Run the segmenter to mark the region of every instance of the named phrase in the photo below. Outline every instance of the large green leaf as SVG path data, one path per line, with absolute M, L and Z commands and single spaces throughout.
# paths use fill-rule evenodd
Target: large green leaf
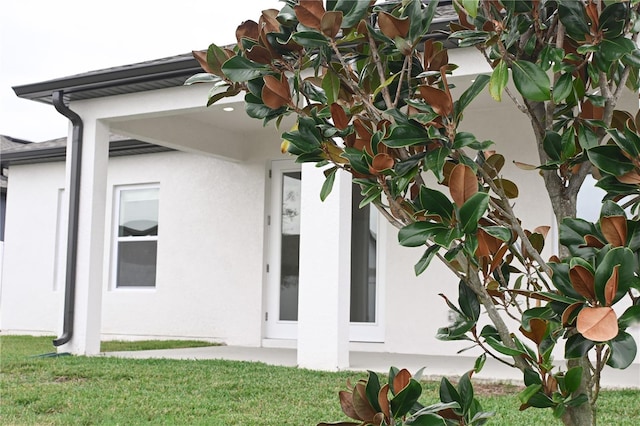
M 625 125 L 625 129 L 623 133 L 616 129 L 611 129 L 607 130 L 608 134 L 611 136 L 616 145 L 626 152 L 630 154 L 631 157 L 637 157 L 640 153 L 640 137 L 636 133 L 632 131 Z
M 392 148 L 398 148 L 427 143 L 428 137 L 427 131 L 423 128 L 409 124 L 400 124 L 393 127 L 388 137 L 382 141 L 384 144 Z
M 468 373 L 461 375 L 458 385 L 458 391 L 461 399 L 460 403 L 462 409 L 464 413 L 468 412 L 472 405 L 474 400 L 474 393 L 469 374 Z
M 438 245 L 433 245 L 428 248 L 418 262 L 414 265 L 414 271 L 417 276 L 421 274 L 426 270 L 430 263 L 437 253 L 441 247 Z
M 411 247 L 417 247 L 425 244 L 428 238 L 432 237 L 437 232 L 448 229 L 445 225 L 439 223 L 423 222 L 414 222 L 416 223 L 410 224 L 399 230 L 398 237 L 398 241 L 402 246 Z
M 486 75 L 480 74 L 475 77 L 471 86 L 460 96 L 459 100 L 455 103 L 454 108 L 454 115 L 459 118 L 460 115 L 469 105 L 483 90 L 488 83 L 489 83 L 490 77 Z
M 490 79 L 489 86 L 489 90 L 492 98 L 500 103 L 501 99 L 502 93 L 508 82 L 508 67 L 505 61 L 500 61 L 493 71 Z
M 612 39 L 603 39 L 599 46 L 598 57 L 607 62 L 612 62 L 619 59 L 635 50 L 636 47 L 633 41 L 622 36 Z
M 419 382 L 412 378 L 407 385 L 403 389 L 396 393 L 395 397 L 390 402 L 390 409 L 394 417 L 400 417 L 405 416 L 418 400 L 422 393 L 422 388 Z
M 520 60 L 513 62 L 512 67 L 513 79 L 517 89 L 524 98 L 534 101 L 545 101 L 550 99 L 550 81 L 548 75 L 537 65 L 527 61 Z
M 585 355 L 589 350 L 595 346 L 595 344 L 592 340 L 585 339 L 581 334 L 577 333 L 568 338 L 565 344 L 565 351 L 564 358 L 569 359 L 579 358 Z
M 445 147 L 439 147 L 439 148 L 429 151 L 425 157 L 424 164 L 425 170 L 429 170 L 433 172 L 438 182 L 442 182 L 444 178 L 443 170 L 445 162 L 451 151 Z
M 359 23 L 366 13 L 370 3 L 367 1 L 339 0 L 327 2 L 327 10 L 343 11 L 343 18 L 341 28 L 351 28 Z
M 640 305 L 635 305 L 627 308 L 623 314 L 619 318 L 618 322 L 621 329 L 624 329 L 630 326 L 640 324 Z
M 510 356 L 519 356 L 526 355 L 526 352 L 518 349 L 509 348 L 495 338 L 489 336 L 485 338 L 486 343 L 499 353 Z
M 635 278 L 634 273 L 635 266 L 634 255 L 632 251 L 625 247 L 615 247 L 606 253 L 603 259 L 597 267 L 595 273 L 595 289 L 597 298 L 603 305 L 606 305 L 605 288 L 607 282 L 612 275 L 615 267 L 618 267 L 618 286 L 617 291 L 612 303 L 616 303 L 629 289 L 629 287 Z
M 629 4 L 626 2 L 614 2 L 605 7 L 600 15 L 598 28 L 604 32 L 606 38 L 614 38 L 622 35 L 625 27 L 629 11 Z
M 365 392 L 367 399 L 377 413 L 382 411 L 380 406 L 378 400 L 379 393 L 381 388 L 378 376 L 374 371 L 368 371 L 368 378 L 367 383 L 365 387 Z
M 446 195 L 439 191 L 421 185 L 417 202 L 418 202 L 420 208 L 425 210 L 429 214 L 435 214 L 441 217 L 446 222 L 450 222 L 452 218 L 454 209 L 453 204 Z
M 325 181 L 322 186 L 320 193 L 320 197 L 321 201 L 325 201 L 328 196 L 331 192 L 334 183 L 337 170 L 337 167 L 332 167 L 326 174 L 325 172 L 326 177 Z
M 583 2 L 572 0 L 562 0 L 558 6 L 559 16 L 561 21 L 564 25 L 568 35 L 575 40 L 580 41 L 585 40 L 587 34 L 590 34 L 590 30 Z
M 404 424 L 414 426 L 445 426 L 446 424 L 445 420 L 440 416 L 434 413 L 424 413 L 426 414 L 421 414 L 413 418 L 406 421 Z
M 572 93 L 573 87 L 573 82 L 571 73 L 566 73 L 561 75 L 559 79 L 556 82 L 553 89 L 553 100 L 555 103 L 559 103 L 563 101 Z
M 439 391 L 440 401 L 444 403 L 449 403 L 454 402 L 461 403 L 461 399 L 459 394 L 455 387 L 451 383 L 445 376 L 441 380 Z M 458 411 L 457 409 L 453 411 Z
M 231 80 L 235 82 L 243 82 L 261 77 L 269 72 L 267 68 L 264 66 L 249 60 L 241 56 L 234 56 L 225 62 L 222 66 L 223 73 Z
M 301 31 L 293 34 L 292 39 L 297 43 L 306 48 L 313 48 L 327 46 L 330 41 L 321 33 L 313 31 Z
M 467 235 L 473 233 L 477 230 L 479 221 L 486 211 L 489 203 L 489 194 L 482 192 L 478 192 L 470 197 L 460 208 L 459 212 L 461 225 L 463 230 Z
M 467 319 L 475 321 L 479 320 L 480 310 L 480 304 L 477 295 L 462 281 L 460 281 L 459 286 L 459 292 L 458 303 L 462 312 L 464 313 Z
M 577 366 L 572 368 L 567 371 L 564 377 L 565 387 L 568 393 L 570 394 L 578 390 L 580 384 L 582 379 L 582 374 L 583 370 L 581 366 Z
M 619 147 L 615 145 L 604 145 L 600 146 L 597 146 L 587 151 L 587 155 L 593 164 L 599 169 L 615 176 L 619 176 L 631 171 L 634 167 L 632 162 L 622 154 Z
M 629 334 L 625 332 L 620 332 L 615 338 L 608 342 L 611 352 L 609 359 L 607 361 L 607 365 L 613 368 L 620 369 L 625 369 L 632 363 L 635 358 L 637 351 L 637 346 L 633 337 Z

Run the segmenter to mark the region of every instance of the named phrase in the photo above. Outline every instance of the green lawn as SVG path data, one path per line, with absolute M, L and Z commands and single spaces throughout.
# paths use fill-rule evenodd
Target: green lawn
M 98 357 L 33 357 L 53 350 L 50 338 L 15 336 L 1 336 L 0 341 L 1 380 L 0 385 L 0 424 L 21 425 L 74 424 L 128 424 L 267 425 L 314 425 L 320 421 L 333 421 L 345 419 L 339 407 L 337 392 L 345 387 L 346 379 L 354 381 L 365 375 L 352 372 L 329 373 L 243 362 L 219 361 L 138 360 Z M 499 386 L 478 386 L 483 406 L 497 413 L 491 424 L 500 425 L 557 425 L 550 413 L 542 410 L 518 412 L 518 402 L 513 393 L 518 388 Z M 640 391 L 604 391 L 600 404 L 601 415 L 599 425 L 636 425 L 640 416 Z M 437 383 L 425 383 L 425 403 L 437 400 Z

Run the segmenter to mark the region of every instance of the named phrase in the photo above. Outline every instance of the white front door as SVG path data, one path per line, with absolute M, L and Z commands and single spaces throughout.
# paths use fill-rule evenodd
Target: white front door
M 271 203 L 268 221 L 269 249 L 267 260 L 267 280 L 265 322 L 265 337 L 273 339 L 297 339 L 300 221 L 300 199 L 301 177 L 300 165 L 288 160 L 278 160 L 271 163 Z M 353 196 L 352 218 L 351 295 L 351 316 L 350 341 L 383 341 L 382 311 L 379 301 L 383 300 L 381 296 L 381 248 L 378 243 L 379 233 L 378 214 L 375 208 L 366 207 L 362 209 L 357 209 L 361 199 L 359 188 L 354 187 Z

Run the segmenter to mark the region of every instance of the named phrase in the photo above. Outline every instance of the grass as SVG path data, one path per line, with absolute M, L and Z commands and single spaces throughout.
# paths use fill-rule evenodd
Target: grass
M 190 348 L 212 346 L 216 346 L 220 344 L 205 341 L 193 340 L 155 340 L 133 341 L 105 341 L 101 342 L 100 352 L 106 352 L 129 351 L 152 350 Z
M 0 424 L 23 425 L 101 424 L 260 425 L 314 425 L 320 421 L 346 420 L 339 407 L 337 392 L 345 388 L 346 379 L 354 381 L 365 375 L 354 372 L 330 373 L 252 363 L 213 360 L 199 361 L 171 360 L 141 360 L 98 357 L 32 357 L 52 351 L 50 338 L 16 336 L 0 336 L 1 379 L 0 384 Z M 490 425 L 522 425 L 559 424 L 548 411 L 530 409 L 519 413 L 516 394 L 520 389 L 509 385 L 478 385 L 476 389 L 484 408 L 497 412 Z M 601 397 L 599 424 L 635 425 L 640 417 L 639 390 L 604 391 Z M 437 400 L 438 383 L 424 383 L 424 402 L 432 403 Z

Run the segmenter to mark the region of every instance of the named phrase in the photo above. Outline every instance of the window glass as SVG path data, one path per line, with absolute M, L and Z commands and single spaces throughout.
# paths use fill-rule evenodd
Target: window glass
M 159 187 L 145 187 L 141 188 L 118 188 L 118 201 L 117 239 L 115 247 L 115 273 L 116 287 L 154 287 L 156 282 L 157 245 L 158 227 Z

